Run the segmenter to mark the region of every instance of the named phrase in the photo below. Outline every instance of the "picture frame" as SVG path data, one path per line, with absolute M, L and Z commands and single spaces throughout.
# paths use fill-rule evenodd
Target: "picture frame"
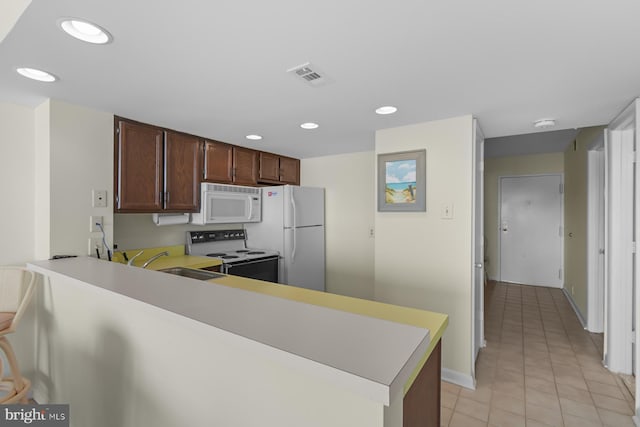
M 378 174 L 377 190 L 378 212 L 426 212 L 426 149 L 413 151 L 379 154 L 377 166 Z

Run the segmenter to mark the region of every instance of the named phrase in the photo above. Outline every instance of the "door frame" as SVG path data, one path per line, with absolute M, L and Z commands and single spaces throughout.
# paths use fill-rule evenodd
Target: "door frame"
M 634 152 L 633 143 L 635 129 L 638 125 L 636 104 L 640 101 L 636 100 L 622 111 L 608 126 L 605 141 L 607 164 L 607 200 L 606 213 L 607 217 L 605 258 L 606 266 L 604 363 L 611 371 L 627 374 L 632 372 L 634 339 L 637 347 L 638 337 L 634 335 L 632 294 L 634 287 L 633 269 L 639 267 L 637 256 L 634 267 L 633 243 L 636 238 L 633 234 L 634 189 L 633 172 Z M 638 334 L 637 326 L 634 333 Z M 639 190 L 636 184 L 635 192 Z
M 599 270 L 601 252 L 606 246 L 606 217 L 607 195 L 606 182 L 607 168 L 605 142 L 605 133 L 604 131 L 589 145 L 587 153 L 588 162 L 587 177 L 588 192 L 587 203 L 587 316 L 587 329 L 593 333 L 604 333 L 605 284 L 606 278 L 606 255 L 604 265 L 604 271 Z M 601 210 L 602 205 L 606 208 Z
M 478 120 L 473 118 L 472 174 L 473 178 L 472 193 L 472 250 L 471 259 L 472 313 L 471 317 L 472 335 L 471 358 L 472 364 L 471 369 L 474 386 L 476 380 L 475 363 L 480 349 L 486 346 L 484 318 L 484 279 L 485 275 L 484 254 L 484 135 L 480 127 Z M 477 253 L 478 239 L 482 239 L 480 253 Z M 476 277 L 480 268 L 481 281 L 477 284 Z M 476 257 L 480 255 L 480 262 L 476 262 Z M 480 218 L 476 217 L 479 211 Z M 480 206 L 476 209 L 478 202 Z
M 560 213 L 561 219 L 560 223 L 562 231 L 561 236 L 561 241 L 560 254 L 561 252 L 560 266 L 562 273 L 561 283 L 560 287 L 551 287 L 555 289 L 562 289 L 564 286 L 564 275 L 565 271 L 564 266 L 564 206 L 564 173 L 542 173 L 540 174 L 523 174 L 517 175 L 511 174 L 498 176 L 498 193 L 497 238 L 497 273 L 498 281 L 502 281 L 502 260 L 501 256 L 502 240 L 501 228 L 502 220 L 502 178 L 509 178 L 531 177 L 548 176 L 559 176 L 562 188 L 561 209 Z M 530 285 L 536 286 L 534 283 Z

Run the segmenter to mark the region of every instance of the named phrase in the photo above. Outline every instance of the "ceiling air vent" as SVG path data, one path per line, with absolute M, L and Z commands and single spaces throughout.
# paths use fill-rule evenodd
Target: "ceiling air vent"
M 293 67 L 287 70 L 287 72 L 302 80 L 309 85 L 315 87 L 323 85 L 329 82 L 325 75 L 314 65 L 308 62 L 303 64 Z

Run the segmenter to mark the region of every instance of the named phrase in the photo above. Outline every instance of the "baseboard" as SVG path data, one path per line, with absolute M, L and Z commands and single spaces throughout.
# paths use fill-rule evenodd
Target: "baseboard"
M 572 297 L 569 293 L 566 288 L 562 288 L 562 290 L 577 316 L 581 324 L 584 329 L 587 329 L 587 324 L 585 320 L 579 310 L 575 302 Z
M 452 370 L 445 368 L 441 368 L 441 380 L 451 383 L 473 390 L 475 390 L 475 381 L 471 375 L 461 373 L 457 371 Z

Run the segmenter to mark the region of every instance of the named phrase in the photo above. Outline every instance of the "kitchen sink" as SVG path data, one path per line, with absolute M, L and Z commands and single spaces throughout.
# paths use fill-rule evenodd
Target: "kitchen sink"
M 192 269 L 188 268 L 180 267 L 174 267 L 172 268 L 160 269 L 158 271 L 167 273 L 199 280 L 207 280 L 225 277 L 225 275 L 218 273 L 209 271 Z

